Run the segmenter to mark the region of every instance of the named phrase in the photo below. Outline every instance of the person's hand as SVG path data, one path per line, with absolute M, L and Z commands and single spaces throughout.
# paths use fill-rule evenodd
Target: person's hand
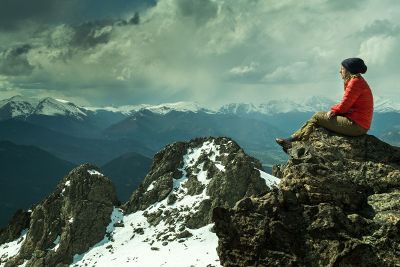
M 333 118 L 333 117 L 337 115 L 332 111 L 330 111 L 326 113 L 326 117 L 329 119 Z

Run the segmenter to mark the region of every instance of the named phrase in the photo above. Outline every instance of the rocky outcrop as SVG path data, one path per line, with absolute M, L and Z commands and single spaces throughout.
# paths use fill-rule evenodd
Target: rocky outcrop
M 228 208 L 233 206 L 240 199 L 247 196 L 264 194 L 270 190 L 261 176 L 260 171 L 262 167 L 259 161 L 246 155 L 242 149 L 233 141 L 227 138 L 197 138 L 189 142 L 178 142 L 168 146 L 155 155 L 151 170 L 137 190 L 133 194 L 124 207 L 128 213 L 145 210 L 152 206 L 159 205 L 158 208 L 145 213 L 151 225 L 156 225 L 162 221 L 174 226 L 177 221 L 182 222 L 181 228 L 199 228 L 211 223 L 212 209 L 219 206 Z M 190 199 L 192 205 L 181 205 L 183 199 Z M 164 199 L 166 203 L 160 204 Z
M 113 206 L 118 205 L 115 189 L 109 179 L 101 174 L 96 166 L 85 164 L 73 170 L 61 180 L 56 189 L 51 195 L 32 209 L 29 220 L 28 231 L 21 246 L 18 254 L 11 258 L 3 258 L 1 263 L 8 267 L 20 265 L 25 262 L 26 266 L 38 267 L 47 266 L 68 266 L 72 261 L 74 255 L 83 253 L 96 243 L 103 239 L 106 232 L 106 228 L 110 221 L 110 217 L 113 210 Z
M 247 197 L 238 202 L 233 209 L 217 208 L 213 209 L 213 219 L 219 240 L 218 252 L 223 266 L 400 266 L 400 149 L 389 145 L 370 135 L 358 137 L 344 137 L 322 129 L 316 129 L 307 142 L 295 142 L 292 148 L 288 151 L 290 158 L 286 164 L 274 167 L 274 175 L 281 178 L 279 188 L 260 197 Z
M 4 244 L 5 243 L 10 242 L 18 238 L 21 234 L 21 232 L 29 227 L 30 219 L 30 212 L 26 211 L 20 209 L 16 211 L 9 224 L 6 228 L 2 229 L 0 229 L 0 244 Z

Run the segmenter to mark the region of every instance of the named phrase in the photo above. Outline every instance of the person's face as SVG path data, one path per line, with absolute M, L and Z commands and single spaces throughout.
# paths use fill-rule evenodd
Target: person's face
M 347 72 L 347 71 L 342 65 L 340 69 L 340 74 L 342 79 L 345 79 Z

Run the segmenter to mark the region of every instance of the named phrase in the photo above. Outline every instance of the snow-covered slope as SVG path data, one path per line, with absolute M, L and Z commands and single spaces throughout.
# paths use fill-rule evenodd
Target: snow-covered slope
M 53 116 L 57 115 L 64 116 L 69 116 L 74 117 L 78 119 L 82 119 L 87 116 L 87 114 L 83 112 L 81 108 L 70 102 L 63 100 L 58 100 L 48 97 L 39 101 L 39 102 L 35 109 L 33 114 L 38 115 L 42 115 Z
M 28 231 L 26 228 L 25 230 L 23 230 L 19 237 L 15 240 L 11 242 L 0 245 L 0 267 L 3 267 L 5 262 L 9 259 L 13 257 L 18 254 L 19 251 L 23 242 L 26 238 Z

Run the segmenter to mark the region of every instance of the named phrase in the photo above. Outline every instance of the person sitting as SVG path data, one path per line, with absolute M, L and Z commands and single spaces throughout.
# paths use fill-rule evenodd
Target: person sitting
M 367 67 L 362 59 L 358 58 L 347 58 L 341 62 L 340 74 L 344 82 L 344 94 L 341 102 L 331 107 L 330 111 L 326 112 L 321 111 L 316 113 L 298 130 L 292 134 L 290 138 L 276 138 L 276 142 L 286 151 L 292 146 L 292 142 L 299 141 L 306 141 L 313 130 L 316 126 L 320 126 L 337 133 L 349 136 L 359 136 L 367 133 L 371 125 L 373 114 L 373 96 L 370 88 L 367 82 L 361 75 L 367 72 Z

